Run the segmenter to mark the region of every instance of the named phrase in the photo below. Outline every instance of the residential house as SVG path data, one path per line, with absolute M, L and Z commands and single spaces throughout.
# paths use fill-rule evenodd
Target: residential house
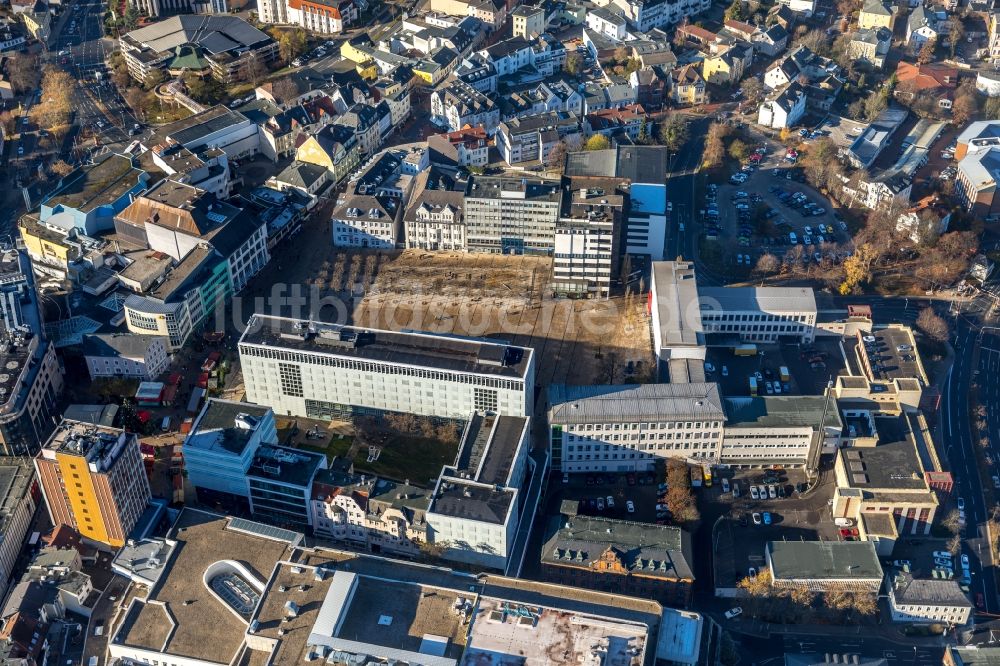
M 536 161 L 546 163 L 550 153 L 560 141 L 580 134 L 581 126 L 580 119 L 573 113 L 562 111 L 548 111 L 540 114 L 515 118 L 500 124 L 495 137 L 497 150 L 506 162 L 511 165 Z
M 984 120 L 970 123 L 956 138 L 955 160 L 960 162 L 970 153 L 981 151 L 993 146 L 1000 146 L 1000 121 L 992 120 Z
M 886 28 L 892 31 L 894 20 L 894 10 L 885 4 L 883 0 L 865 0 L 860 11 L 858 18 L 859 29 L 863 30 L 868 29 L 876 29 L 882 27 Z
M 775 129 L 781 129 L 793 127 L 806 111 L 806 93 L 802 86 L 797 81 L 793 81 L 777 94 L 761 103 L 758 114 L 758 124 Z
M 764 30 L 758 31 L 753 38 L 752 43 L 755 50 L 763 55 L 773 58 L 777 57 L 788 47 L 789 37 L 787 30 L 781 24 L 775 24 Z
M 590 134 L 599 134 L 612 138 L 624 134 L 634 141 L 638 138 L 647 120 L 645 109 L 640 105 L 630 105 L 620 109 L 606 109 L 593 112 L 584 117 Z
M 298 191 L 308 198 L 317 194 L 330 181 L 330 172 L 323 166 L 295 160 L 279 173 L 268 180 L 267 185 L 283 192 L 291 190 Z
M 586 21 L 588 28 L 609 39 L 620 42 L 625 39 L 627 32 L 627 23 L 624 17 L 618 13 L 612 12 L 613 4 L 606 7 L 595 7 L 587 12 Z
M 933 98 L 939 108 L 944 109 L 951 109 L 955 89 L 958 82 L 958 71 L 956 67 L 940 63 L 929 63 L 923 64 L 901 61 L 898 65 L 896 71 L 896 86 L 893 92 L 897 98 L 911 101 L 915 98 L 925 96 Z
M 426 84 L 432 87 L 445 80 L 454 70 L 460 62 L 460 57 L 458 53 L 449 47 L 443 46 L 433 51 L 426 57 L 411 65 L 413 73 Z
M 483 167 L 487 165 L 489 148 L 493 142 L 482 126 L 466 127 L 458 131 L 429 136 L 427 140 L 428 150 L 432 153 L 430 162 L 461 166 L 470 166 Z
M 1000 73 L 983 70 L 977 71 L 976 88 L 979 92 L 988 97 L 1000 97 Z
M 466 250 L 466 237 L 463 213 L 464 205 L 464 193 L 460 191 L 426 188 L 428 175 L 424 173 L 419 176 L 414 195 L 410 200 L 403 217 L 405 244 L 406 248 L 416 248 L 425 250 L 462 251 Z
M 295 159 L 301 162 L 318 165 L 326 168 L 330 174 L 330 180 L 334 183 L 338 183 L 350 173 L 360 162 L 360 154 L 356 136 L 350 127 L 338 124 L 329 124 L 310 135 L 306 134 L 300 135 L 296 145 Z
M 738 42 L 723 52 L 706 56 L 702 62 L 702 75 L 710 83 L 718 85 L 736 83 L 742 79 L 747 68 L 752 61 L 753 49 L 748 43 Z
M 851 35 L 846 56 L 858 62 L 867 63 L 876 69 L 883 69 L 891 45 L 892 33 L 889 28 L 880 27 L 876 28 L 862 28 Z
M 899 217 L 896 227 L 897 232 L 903 233 L 915 243 L 920 243 L 937 237 L 946 232 L 950 223 L 951 211 L 936 195 L 928 195 L 917 202 Z
M 1000 59 L 1000 12 L 996 11 L 990 11 L 988 21 L 988 59 L 994 62 Z
M 940 35 L 936 20 L 930 15 L 922 4 L 918 4 L 911 12 L 907 21 L 905 41 L 909 45 L 916 49 L 920 49 L 927 42 L 938 39 Z
M 767 22 L 770 24 L 779 25 L 784 28 L 786 32 L 790 32 L 796 21 L 796 14 L 787 6 L 779 3 L 771 7 L 768 13 Z
M 958 164 L 958 171 L 955 183 L 955 191 L 964 208 L 977 219 L 991 221 L 1000 218 L 1000 196 L 998 196 L 998 181 L 1000 181 L 1000 147 L 990 145 L 974 152 L 970 151 Z
M 827 58 L 820 56 L 804 46 L 799 46 L 778 61 L 771 64 L 764 73 L 764 83 L 766 87 L 772 90 L 781 88 L 793 81 L 803 78 L 811 82 L 820 81 L 839 70 L 837 64 Z
M 532 38 L 544 32 L 547 23 L 546 18 L 546 9 L 543 7 L 534 7 L 523 5 L 518 5 L 510 15 L 512 19 L 512 35 L 527 38 Z
M 740 21 L 729 19 L 725 19 L 720 35 L 728 36 L 734 39 L 744 41 L 749 43 L 753 41 L 755 36 L 761 32 L 759 28 L 751 24 Z
M 653 29 L 679 24 L 683 19 L 692 17 L 697 14 L 708 10 L 712 3 L 708 0 L 689 0 L 673 3 L 664 2 L 659 0 L 611 0 L 611 4 L 622 10 L 632 29 L 645 33 Z M 603 0 L 598 4 L 610 4 Z
M 491 136 L 496 130 L 500 121 L 500 109 L 495 100 L 493 93 L 483 93 L 461 81 L 455 81 L 449 86 L 438 89 L 431 93 L 431 118 L 446 126 L 450 132 L 456 132 L 466 127 L 481 127 Z
M 636 102 L 648 110 L 656 110 L 661 108 L 665 102 L 669 93 L 669 73 L 659 66 L 653 67 L 644 67 L 631 73 L 629 77 L 630 84 L 635 92 Z
M 708 102 L 708 98 L 705 80 L 699 73 L 696 64 L 690 63 L 674 70 L 670 73 L 671 81 L 671 97 L 676 104 L 685 105 L 700 105 Z
M 400 239 L 401 231 L 402 207 L 398 199 L 390 196 L 346 193 L 337 199 L 331 218 L 333 244 L 338 247 L 394 249 Z
M 796 14 L 801 14 L 806 17 L 811 17 L 816 9 L 816 0 L 778 0 L 778 4 L 787 8 L 792 12 Z

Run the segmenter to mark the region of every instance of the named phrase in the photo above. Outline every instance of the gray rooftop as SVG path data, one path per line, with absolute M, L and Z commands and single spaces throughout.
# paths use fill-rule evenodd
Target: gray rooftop
M 248 403 L 214 399 L 208 399 L 184 443 L 185 447 L 208 449 L 220 448 L 228 452 L 238 455 L 243 451 L 255 431 L 259 420 L 269 412 L 270 408 Z
M 758 311 L 768 313 L 816 313 L 817 309 L 814 293 L 811 288 L 789 287 L 725 287 L 703 286 L 698 289 L 701 302 L 701 310 L 710 312 L 715 311 L 731 312 L 748 311 Z
M 824 396 L 806 396 L 766 396 L 753 398 L 745 397 L 726 398 L 724 403 L 727 420 L 727 428 L 740 427 L 782 428 L 809 427 L 817 431 L 826 411 L 826 426 L 841 430 L 842 424 L 837 406 Z
M 767 543 L 773 574 L 775 580 L 833 580 L 882 579 L 883 572 L 872 542 L 810 541 L 772 541 Z
M 240 341 L 241 353 L 247 345 L 294 349 L 305 352 L 349 358 L 361 358 L 398 366 L 430 367 L 448 371 L 483 374 L 516 378 L 526 378 L 533 350 L 497 342 L 429 333 L 395 332 L 259 315 L 253 317 Z
M 606 550 L 611 549 L 617 553 L 624 567 L 632 573 L 659 578 L 694 580 L 689 536 L 681 528 L 578 515 L 565 522 L 565 518 L 556 516 L 551 521 L 542 553 L 542 564 L 589 568 Z
M 965 593 L 960 589 L 958 581 L 953 579 L 915 579 L 911 574 L 900 572 L 889 582 L 892 586 L 892 592 L 897 604 L 917 604 L 926 606 L 971 607 L 972 605 Z
M 431 501 L 428 512 L 451 517 L 500 525 L 505 524 L 516 497 L 516 491 L 450 478 L 442 478 L 437 487 L 437 491 Z
M 112 357 L 121 357 L 129 359 L 144 360 L 149 347 L 157 342 L 163 343 L 165 349 L 169 344 L 169 339 L 164 336 L 157 336 L 137 335 L 129 333 L 110 333 L 108 334 L 94 334 L 85 336 L 83 351 L 85 356 Z
M 535 177 L 490 176 L 474 176 L 469 179 L 469 183 L 466 192 L 466 198 L 479 199 L 508 199 L 522 201 L 532 201 L 548 203 L 558 205 L 561 199 L 561 194 L 558 181 L 542 179 Z
M 267 35 L 239 17 L 222 15 L 181 15 L 167 18 L 131 32 L 124 36 L 139 44 L 145 45 L 157 52 L 168 51 L 187 43 L 203 45 L 211 54 L 235 48 L 248 46 L 272 40 Z
M 660 347 L 699 346 L 703 345 L 703 329 L 701 317 L 701 309 L 695 269 L 692 263 L 680 261 L 667 261 L 652 263 L 652 277 L 656 300 L 654 304 L 660 332 Z
M 657 421 L 684 419 L 702 419 L 723 420 L 725 416 L 718 385 L 714 383 L 687 383 L 683 384 L 599 385 L 570 386 L 560 384 L 549 386 L 550 422 L 560 424 Z

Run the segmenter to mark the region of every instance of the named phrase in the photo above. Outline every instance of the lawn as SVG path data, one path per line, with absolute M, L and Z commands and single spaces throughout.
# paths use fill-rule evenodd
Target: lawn
M 383 447 L 377 461 L 368 462 L 369 452 L 366 446 L 359 445 L 355 446 L 354 439 L 350 437 L 339 438 L 335 435 L 327 444 L 305 441 L 300 444 L 301 447 L 326 454 L 329 461 L 335 456 L 346 457 L 352 455 L 355 472 L 371 474 L 397 481 L 409 480 L 416 485 L 426 485 L 432 483 L 440 473 L 442 466 L 454 463 L 458 445 L 441 442 L 437 439 L 418 437 L 408 437 L 392 435 Z

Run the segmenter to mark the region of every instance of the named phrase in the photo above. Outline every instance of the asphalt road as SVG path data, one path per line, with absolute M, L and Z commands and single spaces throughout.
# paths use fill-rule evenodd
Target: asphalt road
M 696 195 L 697 172 L 703 151 L 705 138 L 710 121 L 707 117 L 691 121 L 689 129 L 690 139 L 682 152 L 671 155 L 670 168 L 666 183 L 668 201 L 672 206 L 667 225 L 667 234 L 664 244 L 664 258 L 671 261 L 679 256 L 692 260 L 695 255 L 694 250 L 698 235 L 695 226 L 695 219 L 697 214 Z M 699 273 L 699 281 L 704 282 L 701 273 Z

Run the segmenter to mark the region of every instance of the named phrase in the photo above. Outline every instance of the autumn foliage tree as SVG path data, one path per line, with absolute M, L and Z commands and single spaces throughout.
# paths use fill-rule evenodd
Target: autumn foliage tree
M 917 328 L 930 338 L 938 342 L 944 342 L 948 340 L 950 334 L 948 325 L 945 319 L 938 314 L 930 307 L 922 309 L 916 321 Z
M 72 92 L 74 88 L 75 82 L 66 71 L 50 66 L 44 69 L 42 78 L 41 91 L 41 98 L 38 104 L 32 107 L 29 113 L 33 122 L 45 129 L 49 129 L 59 126 L 68 124 L 72 110 Z

